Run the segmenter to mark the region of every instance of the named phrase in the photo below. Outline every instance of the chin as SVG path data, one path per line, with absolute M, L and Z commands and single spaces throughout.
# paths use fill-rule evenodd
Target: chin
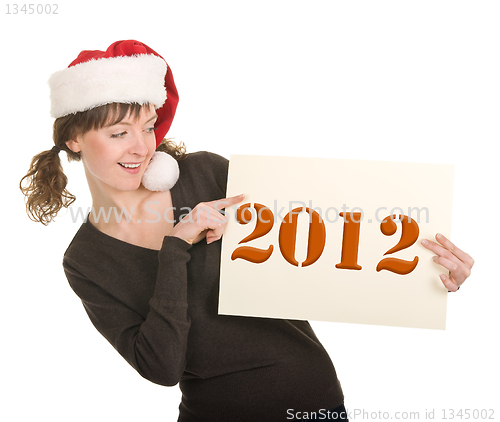
M 113 188 L 118 191 L 127 192 L 138 190 L 141 185 L 141 180 L 140 178 L 136 180 L 138 181 L 132 180 L 128 181 L 125 183 L 119 183 L 114 185 Z
M 126 191 L 134 191 L 140 188 L 141 186 L 141 181 L 138 182 L 133 184 L 131 184 L 124 189 Z

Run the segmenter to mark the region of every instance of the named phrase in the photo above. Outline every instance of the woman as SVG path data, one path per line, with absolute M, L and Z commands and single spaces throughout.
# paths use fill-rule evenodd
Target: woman
M 182 392 L 178 421 L 277 421 L 328 415 L 345 418 L 342 390 L 330 359 L 307 322 L 217 315 L 220 240 L 225 224 L 221 209 L 240 203 L 244 196 L 225 198 L 228 162 L 220 156 L 205 152 L 189 154 L 164 139 L 175 113 L 178 97 L 171 71 L 161 56 L 142 43 L 131 40 L 115 42 L 105 51 L 83 51 L 68 68 L 53 75 L 50 82 L 55 147 L 34 157 L 23 191 L 28 196 L 27 209 L 33 219 L 47 224 L 63 206 L 68 207 L 75 199 L 67 190 L 58 155 L 63 149 L 72 160 L 82 160 L 93 201 L 93 211 L 82 225 L 65 253 L 63 264 L 69 283 L 81 300 L 93 324 L 142 376 L 161 385 L 179 385 Z M 427 247 L 436 252 L 438 262 L 451 272 L 442 281 L 449 290 L 456 291 L 469 275 L 473 260 L 442 237 L 438 244 L 429 241 Z M 170 155 L 154 154 L 155 149 L 165 151 Z

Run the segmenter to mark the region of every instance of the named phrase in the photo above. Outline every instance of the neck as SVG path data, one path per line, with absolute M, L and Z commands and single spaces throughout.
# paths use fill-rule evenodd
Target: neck
M 136 189 L 128 191 L 119 191 L 109 188 L 109 186 L 102 186 L 94 180 L 89 179 L 88 180 L 91 194 L 93 211 L 90 215 L 90 221 L 95 225 L 102 228 L 106 226 L 108 227 L 130 222 L 136 221 L 144 215 L 147 210 L 147 203 L 152 200 L 156 193 L 148 190 L 141 185 Z

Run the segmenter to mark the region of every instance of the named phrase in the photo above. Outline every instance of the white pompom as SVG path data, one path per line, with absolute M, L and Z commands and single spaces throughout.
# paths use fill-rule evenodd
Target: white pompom
M 153 155 L 151 160 L 142 178 L 142 183 L 145 188 L 151 191 L 166 191 L 172 188 L 179 178 L 179 169 L 177 161 L 170 155 L 164 152 L 157 151 Z

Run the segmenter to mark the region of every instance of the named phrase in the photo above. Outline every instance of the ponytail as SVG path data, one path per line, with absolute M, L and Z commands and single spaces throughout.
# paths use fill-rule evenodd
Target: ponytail
M 50 150 L 42 152 L 33 157 L 28 173 L 21 180 L 19 186 L 24 195 L 27 197 L 26 208 L 29 217 L 34 221 L 40 222 L 45 225 L 51 222 L 61 208 L 70 206 L 75 200 L 75 196 L 70 193 L 66 190 L 67 178 L 64 173 L 58 153 L 61 149 L 68 149 L 64 144 L 64 148 L 56 146 Z M 24 181 L 28 182 L 23 186 Z

